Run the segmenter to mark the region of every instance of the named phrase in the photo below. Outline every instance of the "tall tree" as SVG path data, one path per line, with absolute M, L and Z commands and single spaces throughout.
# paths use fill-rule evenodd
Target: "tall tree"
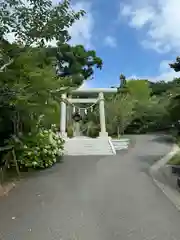
M 69 0 L 63 0 L 61 3 L 53 4 L 51 0 L 29 0 L 25 1 L 17 0 L 5 0 L 1 2 L 0 8 L 1 30 L 0 34 L 1 38 L 4 38 L 4 34 L 12 32 L 15 33 L 16 39 L 23 42 L 24 44 L 29 46 L 35 44 L 41 45 L 45 43 L 54 39 L 62 43 L 70 39 L 68 28 L 78 19 L 85 14 L 85 11 L 81 10 L 79 12 L 75 12 L 71 9 Z
M 9 33 L 13 34 L 17 43 L 21 43 L 22 47 L 25 46 L 29 46 L 33 45 L 42 46 L 48 42 L 54 40 L 58 42 L 63 43 L 70 39 L 68 28 L 78 19 L 86 13 L 82 10 L 77 13 L 70 9 L 70 0 L 65 0 L 62 2 L 55 5 L 52 4 L 51 0 L 29 0 L 25 1 L 17 0 L 5 0 L 0 2 L 0 48 L 1 64 L 6 57 L 4 53 L 5 47 L 7 47 L 7 42 L 4 41 Z M 4 66 L 4 64 L 9 65 L 13 60 L 13 58 L 9 58 L 1 67 L 1 70 Z
M 26 2 L 19 0 L 4 0 L 0 5 L 0 85 L 1 91 L 5 87 L 6 93 L 11 93 L 11 97 L 8 101 L 9 110 L 13 106 L 13 120 L 15 133 L 24 130 L 31 130 L 32 126 L 37 122 L 39 116 L 44 115 L 48 117 L 50 113 L 57 112 L 57 107 L 56 90 L 64 86 L 78 87 L 83 81 L 92 75 L 94 66 L 101 68 L 102 64 L 102 60 L 96 56 L 95 51 L 86 51 L 82 46 L 70 47 L 67 43 L 70 38 L 68 28 L 77 20 L 86 13 L 82 10 L 78 12 L 71 10 L 70 1 L 66 0 L 54 5 L 50 0 L 27 0 Z M 55 66 L 65 62 L 69 63 L 68 69 L 69 73 L 59 77 L 56 72 Z M 9 42 L 7 37 L 9 33 L 13 33 L 15 37 L 15 43 Z M 57 47 L 53 48 L 48 46 L 53 39 L 57 43 Z M 5 104 L 1 104 L 1 110 L 5 109 Z
M 143 102 L 148 101 L 149 98 L 151 93 L 151 87 L 150 89 L 149 84 L 147 80 L 139 79 L 141 80 L 131 80 L 127 81 L 127 86 L 129 94 L 135 99 L 139 102 Z
M 115 96 L 109 101 L 107 102 L 106 107 L 107 115 L 106 113 L 107 119 L 107 123 L 110 131 L 112 131 L 112 133 L 117 135 L 119 138 L 121 134 L 123 134 L 126 128 L 131 122 L 133 120 L 134 112 L 133 110 L 134 106 L 134 102 L 132 97 L 128 94 L 122 94 L 121 92 Z
M 98 57 L 96 55 L 95 51 L 86 51 L 82 45 L 72 47 L 67 42 L 71 37 L 68 32 L 68 28 L 77 20 L 81 17 L 85 15 L 85 11 L 81 10 L 78 12 L 74 12 L 71 8 L 69 0 L 65 0 L 57 4 L 52 4 L 51 0 L 47 0 L 43 1 L 39 0 L 27 0 L 26 2 L 9 0 L 5 0 L 0 6 L 1 13 L 0 16 L 1 23 L 0 42 L 0 67 L 1 71 L 12 63 L 13 59 L 13 54 L 16 50 L 16 46 L 4 40 L 8 33 L 13 33 L 15 37 L 16 43 L 21 43 L 21 49 L 23 50 L 30 46 L 44 47 L 43 48 L 49 62 L 51 56 L 58 74 L 63 77 L 69 76 L 72 78 L 65 84 L 74 86 L 83 84 L 82 82 L 93 75 L 93 68 L 96 67 L 101 69 L 102 65 L 102 60 Z M 52 40 L 57 43 L 57 47 L 49 47 L 45 50 L 44 46 L 48 45 Z
M 90 50 L 86 51 L 84 47 L 85 46 L 80 45 L 74 46 L 70 46 L 69 44 L 65 43 L 66 44 L 61 44 L 58 46 L 57 53 L 57 57 L 58 75 L 62 77 L 68 77 L 70 76 L 75 84 L 81 85 L 83 81 L 88 79 L 92 77 L 94 72 L 94 67 L 101 69 L 102 67 L 102 61 L 100 58 L 96 56 L 96 52 L 92 50 Z

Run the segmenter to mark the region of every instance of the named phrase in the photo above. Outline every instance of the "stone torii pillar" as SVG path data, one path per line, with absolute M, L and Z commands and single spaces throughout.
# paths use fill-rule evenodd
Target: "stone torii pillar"
M 117 93 L 117 88 L 92 88 L 88 89 L 78 89 L 71 91 L 72 97 L 70 96 L 71 97 L 67 99 L 71 104 L 76 103 L 97 103 L 97 99 L 99 101 L 99 105 L 100 121 L 100 126 L 101 130 L 99 134 L 99 137 L 108 137 L 108 134 L 106 130 L 105 112 L 104 101 L 104 94 L 110 94 Z M 61 109 L 60 131 L 62 137 L 67 137 L 66 128 L 66 106 L 65 99 L 67 98 L 66 94 L 62 94 Z M 98 98 L 72 98 L 75 96 L 79 96 L 79 95 L 87 97 L 91 96 L 94 97 L 94 95 L 98 96 Z
M 62 101 L 61 99 L 61 109 L 60 124 L 60 132 L 62 138 L 67 137 L 66 128 L 66 104 L 65 102 L 66 98 L 66 94 L 62 94 L 61 97 Z
M 100 121 L 100 126 L 101 130 L 99 134 L 99 137 L 108 137 L 108 132 L 106 132 L 106 128 L 105 113 L 104 99 L 104 95 L 103 92 L 100 92 L 99 95 L 99 105 Z

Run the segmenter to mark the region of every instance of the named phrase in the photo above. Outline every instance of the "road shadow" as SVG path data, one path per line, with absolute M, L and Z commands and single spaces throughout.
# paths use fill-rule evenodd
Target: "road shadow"
M 128 146 L 128 149 L 117 150 L 116 153 L 115 157 L 117 155 L 118 155 L 122 156 L 120 157 L 127 155 L 129 152 L 130 148 Z
M 148 164 L 150 166 L 151 166 L 156 162 L 165 156 L 165 154 L 160 154 L 154 155 L 156 154 L 149 154 L 151 155 L 140 156 L 137 158 L 141 161 L 139 162 L 144 162 Z
M 149 175 L 149 171 L 150 167 L 165 156 L 165 154 L 152 154 L 150 155 L 142 156 L 138 156 L 138 159 L 140 163 L 140 171 L 143 172 L 144 172 Z
M 161 134 L 163 135 L 158 135 L 151 140 L 152 142 L 163 143 L 170 144 L 174 143 L 174 140 L 172 136 L 168 135 L 165 135 Z

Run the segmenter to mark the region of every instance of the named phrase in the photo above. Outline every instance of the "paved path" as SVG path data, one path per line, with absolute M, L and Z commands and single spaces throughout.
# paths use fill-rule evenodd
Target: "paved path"
M 0 239 L 11 240 L 173 240 L 180 239 L 180 214 L 172 204 L 154 184 L 148 173 L 148 169 L 151 164 L 170 150 L 169 144 L 162 141 L 162 139 L 154 136 L 138 136 L 136 139 L 136 145 L 127 152 L 121 152 L 117 155 L 112 157 L 66 157 L 64 163 L 57 165 L 53 168 L 36 175 L 20 184 L 15 190 L 11 192 L 10 197 L 0 198 Z

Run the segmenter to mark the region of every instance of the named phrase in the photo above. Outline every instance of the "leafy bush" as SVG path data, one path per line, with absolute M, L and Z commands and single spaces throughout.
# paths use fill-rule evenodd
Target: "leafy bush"
M 70 138 L 72 138 L 74 134 L 73 127 L 74 126 L 70 125 L 67 127 L 67 136 Z
M 99 133 L 99 127 L 93 123 L 91 122 L 90 122 L 87 129 L 87 136 L 94 138 L 98 137 Z
M 55 129 L 53 125 L 52 128 L 48 130 L 42 128 L 37 130 L 37 132 L 30 133 L 27 135 L 23 135 L 18 139 L 15 138 L 10 140 L 15 144 L 15 147 L 17 158 L 20 168 L 26 167 L 27 168 L 46 168 L 51 166 L 55 163 L 56 163 L 58 157 L 61 157 L 63 154 L 63 146 L 64 142 L 55 131 Z
M 173 156 L 169 161 L 168 164 L 173 165 L 180 165 L 180 152 L 179 152 Z

